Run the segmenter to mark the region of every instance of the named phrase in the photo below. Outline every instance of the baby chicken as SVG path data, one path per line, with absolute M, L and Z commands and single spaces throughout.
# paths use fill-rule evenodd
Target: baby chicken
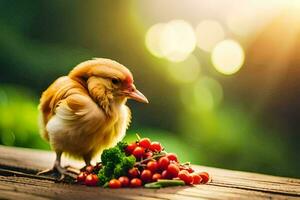
M 100 152 L 105 148 L 111 147 L 123 138 L 131 119 L 131 114 L 130 109 L 125 105 L 128 98 L 141 102 L 148 103 L 147 99 L 142 93 L 138 91 L 133 83 L 133 78 L 131 72 L 124 66 L 113 60 L 100 58 L 83 62 L 78 65 L 66 76 L 60 77 L 49 86 L 43 93 L 41 97 L 39 106 L 41 126 L 41 134 L 50 144 L 52 148 L 56 153 L 56 158 L 54 166 L 51 170 L 46 170 L 40 173 L 52 171 L 58 172 L 62 178 L 67 174 L 67 170 L 60 165 L 62 152 L 76 158 L 83 158 L 86 164 L 89 165 L 91 160 L 96 153 Z

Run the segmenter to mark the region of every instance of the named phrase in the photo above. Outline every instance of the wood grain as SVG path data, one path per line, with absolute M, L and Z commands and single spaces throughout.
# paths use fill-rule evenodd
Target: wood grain
M 52 152 L 0 146 L 0 199 L 37 199 L 41 200 L 52 199 L 137 199 L 151 200 L 158 199 L 177 199 L 181 200 L 190 199 L 276 199 L 300 199 L 300 180 L 291 178 L 279 177 L 254 173 L 243 172 L 202 166 L 194 166 L 196 170 L 209 172 L 212 176 L 212 180 L 209 184 L 193 186 L 173 187 L 158 189 L 146 189 L 142 188 L 134 189 L 111 189 L 96 187 L 88 187 L 81 185 L 76 185 L 57 183 L 51 178 L 37 177 L 34 175 L 37 171 L 51 167 L 55 158 Z M 66 160 L 63 163 L 78 167 L 82 167 L 84 163 L 76 161 Z

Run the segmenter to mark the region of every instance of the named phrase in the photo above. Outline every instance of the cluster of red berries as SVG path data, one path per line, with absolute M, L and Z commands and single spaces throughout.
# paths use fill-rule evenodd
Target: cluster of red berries
M 78 182 L 88 186 L 95 186 L 99 183 L 99 179 L 97 174 L 101 167 L 101 163 L 97 163 L 95 166 L 91 165 L 84 167 L 86 168 L 82 170 L 77 177 L 77 180 Z
M 187 184 L 194 184 L 207 183 L 209 180 L 209 176 L 207 172 L 197 173 L 190 167 L 189 163 L 184 164 L 180 164 L 178 160 L 177 155 L 173 153 L 167 153 L 163 152 L 163 146 L 158 142 L 153 142 L 148 138 L 143 138 L 138 141 L 130 144 L 129 144 L 126 149 L 127 154 L 131 154 L 135 156 L 138 162 L 137 162 L 136 166 L 128 171 L 128 176 L 134 183 L 138 181 L 138 185 L 129 183 L 131 187 L 140 186 L 144 183 L 154 182 L 160 179 L 178 179 L 182 180 Z M 122 186 L 129 186 L 127 185 L 123 185 L 123 179 L 129 179 L 126 177 L 119 177 L 122 179 L 118 181 L 120 181 Z M 115 182 L 116 180 L 112 181 Z
M 126 147 L 125 151 L 127 155 L 132 155 L 136 158 L 136 162 L 133 168 L 129 169 L 126 176 L 122 176 L 117 179 L 113 179 L 109 181 L 107 186 L 111 188 L 132 187 L 139 187 L 145 184 L 158 181 L 160 179 L 178 180 L 182 180 L 187 185 L 205 183 L 209 182 L 209 174 L 205 172 L 198 173 L 194 171 L 191 167 L 189 163 L 181 164 L 178 160 L 177 155 L 173 153 L 167 153 L 159 142 L 153 142 L 148 138 L 142 138 L 135 142 L 131 143 Z M 92 172 L 96 172 L 97 164 L 95 169 L 91 166 L 87 167 L 85 172 L 83 172 L 78 176 L 77 180 L 80 182 L 90 186 L 97 185 L 98 177 Z

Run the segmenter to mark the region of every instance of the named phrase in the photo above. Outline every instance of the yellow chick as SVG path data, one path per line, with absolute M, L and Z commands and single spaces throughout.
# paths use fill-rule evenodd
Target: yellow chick
M 49 142 L 52 148 L 56 153 L 56 159 L 53 168 L 42 172 L 56 171 L 63 177 L 67 174 L 67 170 L 61 166 L 61 157 L 62 153 L 66 153 L 74 157 L 83 158 L 87 166 L 90 162 L 94 155 L 106 148 L 113 146 L 125 136 L 125 133 L 131 119 L 131 113 L 129 108 L 125 105 L 128 98 L 144 103 L 148 103 L 147 99 L 142 93 L 138 91 L 133 83 L 133 78 L 131 72 L 124 66 L 113 60 L 101 58 L 99 58 L 83 62 L 78 65 L 66 76 L 60 77 L 49 86 L 43 93 L 41 97 L 39 106 L 41 135 Z

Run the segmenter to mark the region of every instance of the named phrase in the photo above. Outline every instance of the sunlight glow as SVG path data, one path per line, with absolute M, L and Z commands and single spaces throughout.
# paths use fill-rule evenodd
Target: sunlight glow
M 274 19 L 274 17 L 278 16 L 286 6 L 291 4 L 291 2 L 300 2 L 298 1 L 287 1 L 274 0 L 272 1 L 253 1 L 250 3 L 246 1 L 241 2 L 241 3 L 234 6 L 225 18 L 225 22 L 228 28 L 233 34 L 244 37 L 253 37 L 264 27 Z
M 237 35 L 242 36 L 247 36 L 257 30 L 258 23 L 254 14 L 250 12 L 252 10 L 246 9 L 240 9 L 235 12 L 233 12 L 227 16 L 226 23 L 230 31 Z
M 218 43 L 214 49 L 213 50 L 211 58 L 212 60 L 213 65 L 217 71 L 223 74 L 230 75 L 236 73 L 242 66 L 244 62 L 245 56 L 244 52 L 241 46 L 237 41 L 228 39 L 229 40 L 224 40 Z
M 197 44 L 199 48 L 203 50 L 208 52 L 212 51 L 212 50 L 216 44 L 218 42 L 224 39 L 225 34 L 223 29 L 220 23 L 214 20 L 204 20 L 198 24 L 196 28 Z

